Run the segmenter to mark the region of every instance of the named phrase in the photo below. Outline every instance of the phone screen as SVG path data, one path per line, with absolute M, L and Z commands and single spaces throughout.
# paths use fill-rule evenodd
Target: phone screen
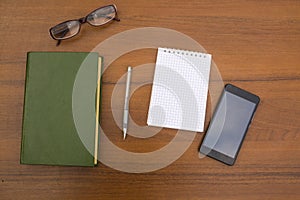
M 201 153 L 208 155 L 228 164 L 233 164 L 252 118 L 257 106 L 259 99 L 258 97 L 252 94 L 238 88 L 232 85 L 227 85 L 224 90 L 217 107 L 207 132 L 200 149 Z M 257 97 L 253 102 L 253 98 L 245 98 L 245 94 L 252 97 Z M 213 150 L 213 153 L 210 152 Z

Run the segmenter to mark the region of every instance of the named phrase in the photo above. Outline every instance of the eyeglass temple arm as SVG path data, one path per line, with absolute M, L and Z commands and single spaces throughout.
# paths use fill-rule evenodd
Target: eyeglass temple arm
M 117 17 L 114 17 L 116 18 L 114 18 L 112 19 L 119 22 L 121 20 Z
M 61 40 L 57 40 L 57 42 L 56 46 L 59 46 L 61 42 Z
M 111 16 L 103 15 L 99 15 L 102 17 L 107 19 L 111 19 L 116 21 L 120 21 L 120 20 L 116 15 L 113 19 Z
M 69 32 L 69 29 L 65 29 L 62 34 L 62 38 L 63 37 Z M 62 40 L 58 40 L 56 46 L 59 46 L 60 45 Z

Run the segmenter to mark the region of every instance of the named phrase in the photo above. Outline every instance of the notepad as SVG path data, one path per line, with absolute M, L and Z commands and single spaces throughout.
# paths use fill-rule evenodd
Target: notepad
M 153 126 L 177 129 L 200 132 L 203 132 L 204 126 L 206 107 L 208 88 L 211 60 L 211 55 L 203 53 L 183 50 L 164 48 L 158 48 L 154 77 L 149 108 L 147 122 L 148 126 Z

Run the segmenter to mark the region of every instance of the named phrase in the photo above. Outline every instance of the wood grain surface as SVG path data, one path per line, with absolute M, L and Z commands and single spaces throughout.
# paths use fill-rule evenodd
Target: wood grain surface
M 178 0 L 125 0 L 121 1 L 71 0 L 42 1 L 38 0 L 0 0 L 0 36 L 1 40 L 0 57 L 0 199 L 300 199 L 300 193 L 300 21 L 300 0 L 249 0 L 245 1 L 197 0 L 184 1 Z M 31 51 L 90 51 L 98 44 L 113 35 L 128 30 L 142 27 L 160 27 L 172 29 L 185 34 L 197 41 L 212 55 L 225 83 L 231 83 L 250 91 L 260 96 L 261 102 L 235 165 L 230 167 L 209 158 L 198 159 L 198 147 L 205 133 L 197 133 L 191 145 L 180 158 L 167 167 L 149 173 L 130 173 L 122 172 L 99 163 L 98 167 L 91 168 L 50 166 L 19 165 L 26 61 L 26 52 Z M 111 64 L 103 76 L 101 126 L 108 138 L 117 146 L 125 150 L 138 153 L 155 151 L 165 146 L 175 137 L 177 130 L 165 129 L 148 139 L 140 139 L 129 135 L 123 142 L 121 131 L 113 117 L 113 111 L 122 113 L 122 105 L 112 107 L 111 103 L 113 90 L 117 82 L 124 74 L 128 65 L 135 67 L 144 63 L 155 62 L 156 51 L 152 49 L 141 49 L 125 54 Z M 115 22 L 102 28 L 93 27 L 86 24 L 82 27 L 80 34 L 56 47 L 55 42 L 49 37 L 48 29 L 59 22 L 84 16 L 95 8 L 112 3 L 117 5 L 121 22 Z M 130 101 L 130 114 L 135 123 L 145 127 L 151 89 L 151 83 L 135 90 Z M 211 113 L 207 111 L 206 128 L 210 120 Z M 207 110 L 212 109 L 209 102 Z

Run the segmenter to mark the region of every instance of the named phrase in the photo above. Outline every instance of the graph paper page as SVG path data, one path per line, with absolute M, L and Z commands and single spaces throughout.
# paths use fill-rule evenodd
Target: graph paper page
M 177 129 L 193 131 L 199 132 L 203 132 L 206 108 L 211 59 L 211 55 L 197 52 L 196 52 L 165 48 L 158 48 L 154 77 L 151 96 L 148 114 L 147 123 L 149 126 L 153 126 Z

